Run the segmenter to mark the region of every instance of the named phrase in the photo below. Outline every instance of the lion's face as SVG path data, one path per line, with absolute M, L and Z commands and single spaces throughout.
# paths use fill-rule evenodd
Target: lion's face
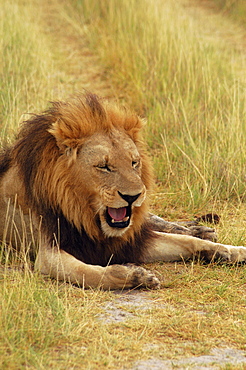
M 93 201 L 91 202 L 95 214 L 99 216 L 100 226 L 105 236 L 110 237 L 123 235 L 130 226 L 132 222 L 136 208 L 141 206 L 146 196 L 146 189 L 141 177 L 141 173 L 142 165 L 140 155 L 135 144 L 129 136 L 122 131 L 114 130 L 110 134 L 100 133 L 94 134 L 84 142 L 77 155 L 76 166 L 77 171 L 81 171 L 81 180 L 86 188 L 86 192 Z

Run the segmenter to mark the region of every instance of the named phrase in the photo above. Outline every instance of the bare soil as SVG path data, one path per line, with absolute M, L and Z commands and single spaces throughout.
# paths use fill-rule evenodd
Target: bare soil
M 242 52 L 246 58 L 246 28 L 242 24 L 231 21 L 229 21 L 225 14 L 218 10 L 213 0 L 180 0 L 183 4 L 185 10 L 194 20 L 202 25 L 205 29 L 207 33 L 207 37 L 211 40 L 212 39 L 218 39 L 224 44 L 230 45 L 234 51 Z
M 106 77 L 104 68 L 100 62 L 98 56 L 90 49 L 86 34 L 87 30 L 82 24 L 79 28 L 68 17 L 67 13 L 63 9 L 66 5 L 65 1 L 50 0 L 45 2 L 46 4 L 43 8 L 41 18 L 44 29 L 49 38 L 52 50 L 55 57 L 55 67 L 59 83 L 54 89 L 53 95 L 62 98 L 66 98 L 70 95 L 86 90 L 90 91 L 104 97 L 109 98 L 115 97 L 117 93 L 115 89 Z

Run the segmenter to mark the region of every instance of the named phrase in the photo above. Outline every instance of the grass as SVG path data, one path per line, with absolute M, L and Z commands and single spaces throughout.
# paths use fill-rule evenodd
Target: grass
M 222 13 L 232 18 L 236 21 L 240 23 L 245 26 L 246 18 L 246 5 L 244 1 L 245 0 L 213 0 L 213 1 Z
M 115 300 L 115 296 L 110 292 L 86 291 L 67 285 L 58 284 L 27 272 L 21 274 L 17 271 L 5 271 L 1 276 L 1 317 L 0 326 L 1 340 L 0 355 L 2 369 L 23 369 L 27 367 L 35 369 L 53 368 L 58 369 L 70 368 L 97 369 L 107 368 L 112 369 L 121 368 L 139 359 L 155 358 L 170 359 L 208 354 L 212 348 L 227 346 L 245 350 L 245 311 L 241 308 L 245 306 L 245 273 L 241 268 L 218 266 L 205 267 L 200 264 L 153 266 L 165 280 L 161 291 L 145 293 L 154 303 L 144 310 L 138 310 L 135 306 L 125 309 L 134 315 L 122 322 L 106 323 L 98 319 L 106 303 Z
M 1 338 L 0 359 L 1 368 L 20 369 L 28 367 L 38 369 L 56 368 L 54 369 L 74 368 L 75 364 L 86 363 L 84 356 L 87 350 L 95 353 L 97 347 L 100 352 L 100 338 L 104 331 L 102 326 L 98 326 L 95 317 L 99 310 L 101 298 L 96 292 L 88 292 L 66 285 L 61 285 L 51 281 L 45 281 L 39 277 L 27 271 L 21 273 L 13 270 L 1 273 L 1 311 L 0 334 Z M 93 341 L 93 332 L 97 333 L 97 341 Z
M 245 153 L 240 148 L 245 147 L 245 97 L 244 88 L 245 80 L 240 80 L 237 74 L 237 69 L 241 71 L 244 67 L 242 55 L 233 48 L 226 46 L 221 39 L 208 39 L 207 33 L 210 25 L 199 24 L 191 17 L 186 17 L 180 4 L 171 0 L 165 2 L 159 1 L 143 1 L 140 8 L 137 1 L 119 2 L 114 0 L 104 2 L 90 1 L 76 2 L 82 24 L 88 24 L 88 34 L 92 44 L 100 54 L 109 74 L 126 93 L 128 102 L 148 118 L 146 136 L 153 153 L 157 177 L 169 192 L 179 193 L 185 205 L 195 206 L 205 204 L 212 199 L 245 199 Z M 98 35 L 100 31 L 100 44 L 98 44 Z
M 183 219 L 202 212 L 213 210 L 221 215 L 221 223 L 217 226 L 221 242 L 246 245 L 245 228 L 245 150 L 245 124 L 244 65 L 242 51 L 219 34 L 234 28 L 234 24 L 220 15 L 202 22 L 192 15 L 190 8 L 185 8 L 177 1 L 141 0 L 141 7 L 138 0 L 121 1 L 109 0 L 100 1 L 90 0 L 63 2 L 54 0 L 47 2 L 17 0 L 12 2 L 1 2 L 1 65 L 0 74 L 1 138 L 10 141 L 25 112 L 38 112 L 46 107 L 47 101 L 86 87 L 93 90 L 95 79 L 90 80 L 91 60 L 86 66 L 89 49 L 83 54 L 76 53 L 86 43 L 99 55 L 106 86 L 112 84 L 115 95 L 148 118 L 145 133 L 156 170 L 157 187 L 152 197 L 152 209 L 170 219 Z M 141 310 L 136 306 L 126 306 L 117 298 L 129 295 L 124 292 L 119 295 L 109 292 L 84 290 L 67 284 L 61 284 L 33 273 L 30 264 L 20 260 L 0 266 L 0 369 L 130 369 L 136 361 L 152 358 L 175 359 L 209 354 L 212 348 L 230 347 L 245 350 L 246 334 L 245 300 L 246 286 L 244 266 L 203 265 L 199 263 L 161 264 L 147 265 L 160 277 L 162 284 L 160 291 L 145 291 L 146 309 Z M 100 317 L 105 314 L 105 306 L 109 303 L 131 315 L 121 322 L 104 322 Z M 245 365 L 228 365 L 220 365 L 221 369 L 243 369 Z M 88 74 L 87 81 L 80 79 L 85 70 Z M 211 33 L 215 23 L 220 31 Z
M 52 85 L 52 73 L 53 69 L 51 53 L 47 46 L 46 36 L 41 32 L 38 26 L 39 16 L 39 10 L 34 5 L 29 5 L 22 1 L 10 1 L 8 2 L 1 2 L 1 16 L 0 37 L 1 41 L 0 90 L 1 138 L 9 138 L 13 133 L 21 119 L 23 119 L 23 114 L 32 112 L 36 109 L 43 109 L 47 104 L 47 100 L 51 97 Z M 30 15 L 33 11 L 36 12 L 36 18 L 37 24 L 32 21 Z

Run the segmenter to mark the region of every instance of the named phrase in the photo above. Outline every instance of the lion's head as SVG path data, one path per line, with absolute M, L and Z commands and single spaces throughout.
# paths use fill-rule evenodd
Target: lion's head
M 28 121 L 21 132 L 16 149 L 16 158 L 24 146 L 23 142 L 30 139 L 30 145 L 28 150 L 25 146 L 27 162 L 23 165 L 31 169 L 26 171 L 25 179 L 28 195 L 40 214 L 47 205 L 56 211 L 62 212 L 68 221 L 74 225 L 79 230 L 82 226 L 90 237 L 96 239 L 112 237 L 129 238 L 140 229 L 146 215 L 146 193 L 149 189 L 152 181 L 152 172 L 140 134 L 140 130 L 143 123 L 139 117 L 125 108 L 120 108 L 116 105 L 100 99 L 94 95 L 88 94 L 76 97 L 67 102 L 55 102 L 47 112 Z
M 123 234 L 133 222 L 133 216 L 136 212 L 135 208 L 142 205 L 146 196 L 146 187 L 143 182 L 141 176 L 142 164 L 139 152 L 133 140 L 124 132 L 118 130 L 112 129 L 110 133 L 98 132 L 87 139 L 77 153 L 77 158 L 74 166 L 78 171 L 76 176 L 78 181 L 84 181 L 83 188 L 84 193 L 92 200 L 91 204 L 94 214 L 99 216 L 101 228 L 106 236 L 119 236 Z

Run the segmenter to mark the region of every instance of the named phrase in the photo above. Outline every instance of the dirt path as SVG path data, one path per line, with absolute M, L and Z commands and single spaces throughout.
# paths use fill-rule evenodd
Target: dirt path
M 246 57 L 246 28 L 230 19 L 224 14 L 217 9 L 213 1 L 209 0 L 181 0 L 185 9 L 192 18 L 196 20 L 196 22 L 201 24 L 203 29 L 210 41 L 213 39 L 219 40 L 223 43 L 231 46 L 235 50 L 242 52 Z
M 75 93 L 84 89 L 91 91 L 105 97 L 112 97 L 116 96 L 116 92 L 104 76 L 103 68 L 96 54 L 91 51 L 88 45 L 86 34 L 86 28 L 83 28 L 83 25 L 76 29 L 76 24 L 73 23 L 65 9 L 66 2 L 52 0 L 43 2 L 43 7 L 41 18 L 45 32 L 48 36 L 53 54 L 55 58 L 55 69 L 59 83 L 54 89 L 54 95 L 60 98 L 65 98 L 71 94 Z
M 236 63 L 231 63 L 231 68 L 233 72 L 241 81 L 246 82 L 246 76 L 245 72 L 246 68 L 246 28 L 230 19 L 224 14 L 217 9 L 213 1 L 209 0 L 180 0 L 182 3 L 185 11 L 190 17 L 194 23 L 196 23 L 201 30 L 202 37 L 208 40 L 209 44 L 215 44 L 225 51 L 224 57 L 226 57 L 228 53 L 237 56 Z M 223 56 L 223 50 L 221 54 Z M 241 64 L 239 61 L 241 58 Z

